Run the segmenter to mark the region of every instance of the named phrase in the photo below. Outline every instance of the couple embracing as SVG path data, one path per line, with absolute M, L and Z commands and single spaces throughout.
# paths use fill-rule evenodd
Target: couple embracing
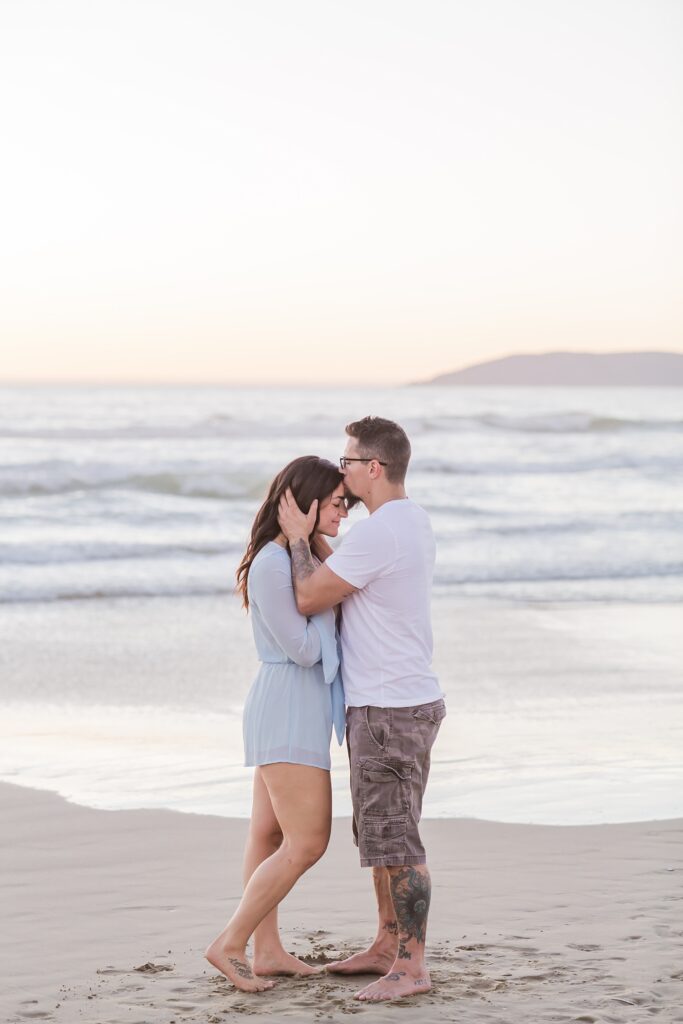
M 324 854 L 331 832 L 330 742 L 333 728 L 340 743 L 346 733 L 350 764 L 354 841 L 359 849 L 361 866 L 372 866 L 379 918 L 377 935 L 367 950 L 325 967 L 331 974 L 380 974 L 380 978 L 357 993 L 356 998 L 369 1001 L 393 999 L 428 991 L 431 983 L 425 961 L 425 937 L 432 885 L 418 828 L 430 763 L 430 752 L 446 708 L 431 663 L 430 593 L 436 549 L 427 513 L 406 496 L 404 483 L 411 452 L 409 439 L 398 423 L 370 416 L 345 427 L 348 438 L 340 466 L 310 455 L 292 461 L 274 480 L 254 522 L 250 541 L 237 573 L 238 586 L 251 616 L 260 667 L 244 708 L 245 763 L 255 767 L 252 815 L 244 861 L 244 894 L 232 918 L 206 951 L 206 958 L 242 991 L 258 992 L 273 986 L 267 975 L 307 975 L 319 971 L 284 950 L 277 926 L 277 906 L 302 874 Z M 325 538 L 337 536 L 341 519 L 360 500 L 370 515 L 353 526 L 335 552 Z M 253 963 L 247 959 L 246 944 L 253 935 Z

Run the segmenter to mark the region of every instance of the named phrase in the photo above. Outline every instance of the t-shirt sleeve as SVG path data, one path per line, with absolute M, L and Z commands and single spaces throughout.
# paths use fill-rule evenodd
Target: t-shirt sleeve
M 332 572 L 358 589 L 362 589 L 375 579 L 384 574 L 396 560 L 396 541 L 392 531 L 373 522 L 370 517 L 353 526 L 336 551 L 328 557 L 325 563 Z

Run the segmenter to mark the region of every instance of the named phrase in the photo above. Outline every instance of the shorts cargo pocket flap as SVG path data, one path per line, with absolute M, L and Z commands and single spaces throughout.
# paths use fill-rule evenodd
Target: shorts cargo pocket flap
M 419 707 L 412 713 L 412 717 L 417 720 L 428 721 L 434 724 L 439 724 L 446 715 L 446 709 L 444 703 L 440 704 L 423 707 Z
M 396 759 L 381 759 L 369 758 L 359 763 L 360 773 L 359 795 L 360 811 L 375 819 L 406 814 L 410 805 L 410 792 L 412 769 L 412 764 Z
M 398 839 L 406 835 L 407 829 L 407 816 L 375 817 L 370 817 L 366 816 L 363 822 L 362 830 L 365 836 L 368 840 L 386 842 L 387 840 Z
M 380 783 L 400 781 L 409 781 L 412 773 L 412 763 L 395 760 L 386 760 L 372 759 L 362 763 L 363 776 L 367 781 Z
M 387 771 L 380 771 L 364 768 L 364 777 L 366 781 L 377 783 L 395 783 L 397 779 L 402 781 L 410 777 L 410 772 L 406 775 L 402 774 L 397 774 Z

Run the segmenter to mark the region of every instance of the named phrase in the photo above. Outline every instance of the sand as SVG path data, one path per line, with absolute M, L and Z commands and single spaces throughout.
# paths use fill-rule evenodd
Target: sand
M 0 1021 L 37 1020 L 123 1024 L 175 1024 L 240 1020 L 344 1021 L 355 1012 L 379 1022 L 394 1020 L 489 1022 L 566 1021 L 683 1021 L 683 820 L 588 826 L 511 825 L 472 820 L 427 820 L 423 824 L 433 878 L 433 902 L 428 941 L 433 991 L 393 1004 L 360 1005 L 351 996 L 365 981 L 321 975 L 310 979 L 281 979 L 272 991 L 252 997 L 237 992 L 202 959 L 202 951 L 233 910 L 240 893 L 240 864 L 246 821 L 165 811 L 101 811 L 70 804 L 54 794 L 0 783 L 0 871 L 2 900 Z M 335 819 L 330 850 L 286 899 L 280 915 L 286 948 L 322 963 L 361 948 L 374 931 L 370 872 L 359 869 L 347 819 Z

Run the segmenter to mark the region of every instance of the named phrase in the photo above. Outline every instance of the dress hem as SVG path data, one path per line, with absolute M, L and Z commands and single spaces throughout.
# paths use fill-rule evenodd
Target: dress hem
M 271 764 L 281 763 L 288 764 L 294 764 L 302 766 L 314 767 L 331 773 L 331 765 L 323 765 L 309 761 L 297 760 L 280 757 L 274 757 L 263 759 L 246 759 L 244 763 L 244 767 L 256 767 Z

